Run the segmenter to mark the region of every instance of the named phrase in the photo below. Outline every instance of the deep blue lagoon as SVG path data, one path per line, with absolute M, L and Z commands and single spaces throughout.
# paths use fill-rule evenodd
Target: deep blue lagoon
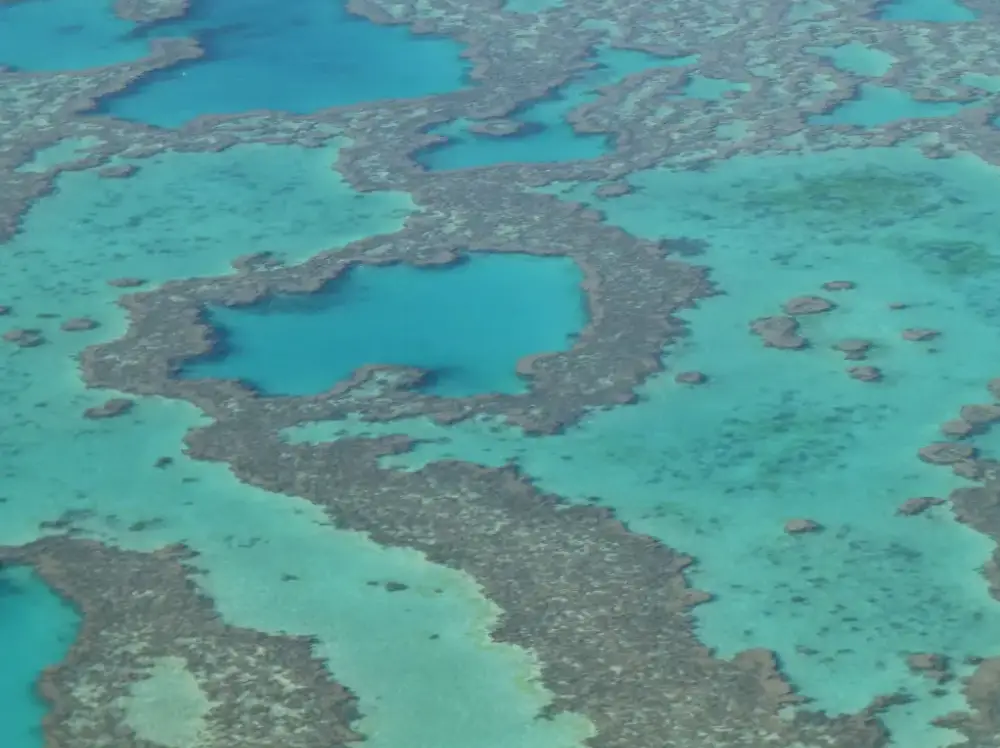
M 462 45 L 450 39 L 415 36 L 402 26 L 381 26 L 349 14 L 342 3 L 325 0 L 301 0 L 290 4 L 265 0 L 216 0 L 193 3 L 186 16 L 143 28 L 114 17 L 110 3 L 81 0 L 22 0 L 10 6 L 0 4 L 0 63 L 27 71 L 69 70 L 121 63 L 144 56 L 153 37 L 187 37 L 197 39 L 205 50 L 204 58 L 150 75 L 123 92 L 103 99 L 101 111 L 112 116 L 163 127 L 176 127 L 201 115 L 237 113 L 256 110 L 278 110 L 299 114 L 382 99 L 419 97 L 459 90 L 466 85 L 467 64 L 461 57 Z
M 568 349 L 587 318 L 580 286 L 582 272 L 570 259 L 519 254 L 476 254 L 455 265 L 434 268 L 356 266 L 317 295 L 277 297 L 255 306 L 210 309 L 210 323 L 223 335 L 222 353 L 187 363 L 182 372 L 186 378 L 240 379 L 267 395 L 310 395 L 323 392 L 364 365 L 377 364 L 418 367 L 430 373 L 423 390 L 443 397 L 524 391 L 525 381 L 515 373 L 518 359 L 534 354 Z
M 123 94 L 105 100 L 105 112 L 118 117 L 166 127 L 177 126 L 200 115 L 233 113 L 264 109 L 302 113 L 384 99 L 418 97 L 458 90 L 464 86 L 467 66 L 460 56 L 463 47 L 452 40 L 414 36 L 404 27 L 379 26 L 346 13 L 343 3 L 318 0 L 285 3 L 268 0 L 214 0 L 209 3 L 195 3 L 187 16 L 151 30 L 158 36 L 185 36 L 197 38 L 206 50 L 206 59 L 153 75 Z
M 35 690 L 38 677 L 44 668 L 58 664 L 65 656 L 77 632 L 79 618 L 75 610 L 54 593 L 42 580 L 27 567 L 0 567 L 0 679 L 0 745 L 11 748 L 40 748 L 43 744 L 41 726 L 46 707 Z
M 125 63 L 145 56 L 148 45 L 144 40 L 129 36 L 135 25 L 112 14 L 110 3 L 87 0 L 21 0 L 11 4 L 0 3 L 0 64 L 31 72 L 82 69 Z

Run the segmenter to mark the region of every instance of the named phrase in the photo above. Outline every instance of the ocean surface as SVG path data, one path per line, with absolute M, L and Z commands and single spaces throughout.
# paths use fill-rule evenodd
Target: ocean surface
M 751 120 L 732 114 L 690 168 L 683 158 L 663 157 L 621 170 L 615 132 L 576 132 L 569 117 L 620 88 L 621 122 L 649 95 L 645 82 L 670 79 L 656 105 L 717 113 L 755 89 L 741 69 L 721 78 L 716 38 L 666 51 L 620 49 L 605 32 L 560 86 L 529 96 L 505 117 L 522 130 L 506 137 L 476 131 L 471 113 L 422 128 L 444 141 L 412 151 L 406 169 L 432 185 L 452 172 L 520 164 L 557 169 L 584 160 L 624 177 L 553 178 L 522 192 L 600 211 L 600 220 L 643 240 L 683 237 L 705 243 L 697 256 L 675 259 L 704 267 L 720 292 L 676 313 L 688 332 L 657 353 L 663 368 L 638 387 L 635 402 L 593 409 L 555 435 L 531 435 L 502 418 L 475 418 L 444 425 L 422 416 L 375 423 L 358 414 L 286 428 L 281 437 L 294 445 L 404 434 L 413 447 L 381 460 L 385 471 L 416 471 L 431 463 L 457 460 L 493 468 L 515 463 L 536 488 L 574 503 L 610 507 L 626 526 L 696 559 L 687 581 L 713 598 L 691 612 L 698 639 L 723 659 L 758 646 L 776 652 L 782 673 L 812 708 L 832 715 L 857 713 L 885 693 L 909 697 L 879 714 L 896 748 L 951 748 L 963 737 L 933 720 L 969 708 L 963 682 L 981 658 L 1000 657 L 1000 605 L 982 574 L 996 544 L 957 519 L 946 502 L 912 518 L 896 512 L 911 497 L 945 497 L 970 482 L 914 457 L 964 405 L 992 403 L 985 383 L 1000 375 L 1000 168 L 972 148 L 929 159 L 927 132 L 847 146 L 750 148 Z M 0 332 L 31 328 L 45 344 L 0 347 L 0 547 L 15 549 L 62 531 L 53 522 L 75 511 L 74 533 L 117 548 L 147 552 L 180 542 L 193 551 L 196 582 L 228 625 L 313 638 L 315 655 L 358 697 L 358 730 L 370 748 L 583 748 L 598 730 L 584 710 L 546 712 L 555 695 L 541 680 L 541 653 L 490 638 L 504 614 L 474 578 L 411 549 L 378 545 L 369 535 L 334 526 L 320 506 L 243 483 L 224 464 L 195 460 L 184 438 L 209 418 L 187 401 L 148 396 L 121 417 L 89 421 L 80 414 L 124 393 L 88 388 L 78 364 L 85 348 L 126 335 L 130 322 L 114 278 L 141 278 L 143 293 L 185 279 L 232 275 L 234 257 L 266 252 L 288 267 L 370 236 L 390 237 L 434 208 L 401 189 L 356 189 L 336 166 L 354 141 L 338 134 L 317 147 L 254 141 L 211 152 L 186 141 L 153 155 L 118 152 L 108 163 L 135 171 L 125 179 L 105 178 L 88 158 L 120 141 L 146 144 L 201 117 L 272 110 L 301 122 L 343 108 L 411 98 L 433 114 L 436 97 L 466 96 L 484 84 L 472 74 L 473 35 L 414 34 L 404 25 L 375 24 L 330 0 L 192 0 L 187 14 L 146 25 L 116 17 L 111 3 L 94 0 L 0 0 L 0 63 L 10 74 L 52 85 L 137 62 L 161 39 L 196 38 L 205 56 L 146 74 L 79 113 L 43 113 L 67 126 L 23 158 L 0 156 L 3 180 L 47 179 L 0 246 Z M 531 391 L 517 363 L 532 355 L 570 350 L 601 309 L 587 301 L 584 269 L 571 259 L 470 247 L 453 265 L 356 265 L 315 293 L 201 310 L 218 343 L 210 354 L 177 363 L 177 378 L 241 380 L 263 398 L 321 395 L 369 364 L 425 369 L 419 394 L 454 399 Z M 844 35 L 796 49 L 797 61 L 848 77 L 854 96 L 802 117 L 802 126 L 874 137 L 901 123 L 988 120 L 999 113 L 1000 70 L 959 64 L 965 95 L 935 97 L 897 86 L 892 71 L 921 64 Z M 38 678 L 81 643 L 82 614 L 27 566 L 0 565 L 0 747 L 47 748 Z M 954 28 L 999 22 L 952 0 L 897 0 L 872 7 L 872 22 Z M 765 346 L 747 327 L 804 294 L 831 299 L 832 311 L 797 318 L 810 347 L 796 352 Z M 561 3 L 512 0 L 497 14 L 535 17 L 541 39 L 553 13 L 588 14 Z M 867 340 L 880 382 L 852 379 L 838 342 Z M 907 666 L 910 653 L 942 654 L 955 677 L 939 684 Z M 0 93 L 0 129 L 28 119 L 22 99 Z M 1000 458 L 999 427 L 968 439 L 984 456 Z M 153 699 L 167 722 L 185 698 L 179 689 Z M 781 529 L 792 518 L 810 518 L 823 532 L 789 535 Z M 708 373 L 700 387 L 675 381 L 686 370 Z M 715 158 L 723 142 L 744 142 L 746 151 Z M 907 329 L 934 329 L 934 340 L 906 340 Z M 370 580 L 394 580 L 406 590 L 392 595 Z M 93 320 L 93 328 L 67 332 L 63 321 Z M 823 284 L 840 279 L 854 287 L 830 293 Z M 614 197 L 600 188 L 628 184 Z M 149 469 L 168 457 L 171 470 Z

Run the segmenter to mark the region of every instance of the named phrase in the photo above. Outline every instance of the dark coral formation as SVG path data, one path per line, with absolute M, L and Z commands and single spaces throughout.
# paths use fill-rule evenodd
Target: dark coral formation
M 878 367 L 870 366 L 856 366 L 848 369 L 848 375 L 852 378 L 864 382 L 880 382 L 883 378 L 883 372 Z
M 132 164 L 120 164 L 118 165 L 111 165 L 100 168 L 97 172 L 101 177 L 111 179 L 119 179 L 131 177 L 138 171 L 138 167 Z
M 918 455 L 920 459 L 931 464 L 944 465 L 952 465 L 964 461 L 970 460 L 976 456 L 977 450 L 970 445 L 947 442 L 941 442 L 928 445 L 920 449 Z
M 1000 461 L 983 456 L 976 447 L 968 444 L 935 443 L 920 450 L 919 457 L 926 462 L 949 467 L 957 474 L 977 484 L 952 491 L 949 499 L 958 520 L 993 539 L 998 544 L 983 570 L 993 597 L 1000 601 Z M 965 663 L 977 666 L 974 674 L 965 680 L 964 692 L 971 709 L 967 712 L 952 713 L 935 720 L 935 724 L 956 730 L 964 736 L 967 748 L 989 748 L 996 745 L 1000 727 L 1000 715 L 995 707 L 1000 699 L 1000 658 L 971 657 Z M 910 667 L 938 681 L 943 681 L 952 677 L 947 660 L 940 655 L 921 653 L 909 657 Z M 962 407 L 962 415 L 978 425 L 994 423 L 994 405 L 968 405 Z M 1000 401 L 1000 379 L 994 379 L 987 383 L 988 391 Z M 931 503 L 936 504 L 941 500 L 934 499 Z
M 943 499 L 932 497 L 914 497 L 903 502 L 897 510 L 897 514 L 905 516 L 913 516 L 921 514 L 933 506 L 937 506 L 946 503 Z
M 799 324 L 793 317 L 772 316 L 754 320 L 750 326 L 751 332 L 761 337 L 767 347 L 796 350 L 808 347 L 808 342 L 805 338 L 798 334 Z
M 783 304 L 783 311 L 787 314 L 793 316 L 815 314 L 822 313 L 833 309 L 835 305 L 831 301 L 815 296 L 803 296 L 791 299 Z
M 973 425 L 962 418 L 949 420 L 941 424 L 940 429 L 941 433 L 950 437 L 961 438 L 966 437 L 974 433 L 976 429 Z
M 633 190 L 630 184 L 625 181 L 613 181 L 599 186 L 595 191 L 595 196 L 602 198 L 609 198 L 618 197 L 631 194 Z
M 940 331 L 927 328 L 910 328 L 903 331 L 902 336 L 904 340 L 918 342 L 933 340 L 940 335 Z
M 987 389 L 996 401 L 1000 402 L 1000 378 L 996 378 L 991 380 L 987 385 Z
M 93 420 L 98 420 L 112 418 L 124 415 L 129 412 L 134 408 L 135 404 L 133 400 L 126 398 L 111 398 L 101 405 L 88 408 L 84 411 L 84 417 Z
M 72 318 L 65 321 L 60 325 L 60 329 L 67 332 L 89 331 L 95 329 L 99 326 L 97 322 L 89 318 Z
M 864 360 L 873 345 L 872 341 L 861 339 L 845 339 L 834 344 L 833 348 L 843 353 L 846 360 Z
M 41 330 L 32 328 L 17 328 L 8 331 L 2 335 L 2 339 L 21 348 L 33 348 L 44 344 L 46 340 Z
M 189 0 L 115 0 L 114 7 L 115 13 L 121 18 L 142 23 L 150 23 L 184 15 L 188 11 Z
M 972 404 L 963 406 L 960 410 L 960 415 L 961 419 L 975 427 L 980 428 L 985 428 L 997 422 L 1000 422 L 1000 404 Z
M 907 664 L 910 669 L 940 683 L 949 680 L 951 677 L 948 658 L 940 654 L 926 653 L 914 653 L 907 656 Z
M 969 740 L 962 745 L 971 748 L 988 748 L 996 743 L 996 735 L 1000 733 L 1000 717 L 995 706 L 1000 700 L 1000 659 L 986 659 L 979 663 L 975 673 L 967 679 L 964 691 L 966 697 L 972 708 L 971 712 L 949 714 L 935 721 L 938 725 L 954 729 L 962 733 Z
M 515 120 L 499 118 L 498 119 L 484 120 L 472 123 L 467 129 L 470 133 L 492 137 L 507 137 L 524 133 L 529 126 L 525 123 Z
M 675 377 L 675 381 L 682 384 L 689 384 L 698 385 L 706 383 L 708 381 L 708 377 L 705 373 L 698 371 L 686 371 L 678 373 Z
M 123 277 L 119 278 L 108 280 L 108 285 L 119 288 L 134 288 L 142 286 L 147 282 L 144 279 L 132 277 Z
M 1000 600 L 1000 461 L 982 456 L 970 445 L 959 445 L 960 453 L 947 455 L 949 459 L 940 464 L 951 465 L 953 470 L 978 485 L 957 489 L 951 493 L 950 500 L 958 520 L 992 538 L 998 545 L 984 570 L 993 597 Z M 988 748 L 996 744 L 997 736 L 1000 732 L 1000 715 L 996 708 L 1000 694 L 1000 658 L 973 658 L 966 663 L 976 665 L 976 672 L 965 681 L 965 694 L 971 707 L 971 712 L 953 713 L 936 720 L 936 724 L 960 731 L 969 741 L 964 744 L 973 748 Z M 989 383 L 991 391 L 998 384 L 996 379 Z
M 785 523 L 784 530 L 787 534 L 802 534 L 819 532 L 822 528 L 820 524 L 812 520 L 803 518 L 789 520 Z
M 824 290 L 833 291 L 852 290 L 856 288 L 856 284 L 854 282 L 845 280 L 826 281 L 822 286 Z
M 694 257 L 704 254 L 709 247 L 708 242 L 700 239 L 695 239 L 688 237 L 677 237 L 664 240 L 663 244 L 665 251 L 669 254 L 673 254 L 683 257 Z

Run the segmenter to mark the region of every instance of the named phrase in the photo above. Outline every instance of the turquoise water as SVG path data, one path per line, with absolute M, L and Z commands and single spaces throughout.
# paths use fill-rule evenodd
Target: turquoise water
M 916 459 L 917 449 L 940 438 L 936 425 L 955 416 L 961 404 L 989 401 L 984 382 L 996 375 L 994 359 L 969 353 L 1000 348 L 1000 308 L 994 290 L 1000 282 L 1000 220 L 992 200 L 1000 191 L 1000 171 L 970 156 L 931 162 L 911 148 L 834 151 L 820 155 L 737 157 L 699 172 L 647 171 L 632 176 L 635 193 L 605 202 L 592 196 L 593 185 L 555 187 L 548 191 L 598 206 L 610 221 L 642 237 L 659 238 L 665 231 L 711 242 L 699 259 L 727 292 L 684 314 L 694 333 L 665 355 L 666 372 L 642 388 L 639 405 L 594 414 L 559 436 L 530 438 L 500 423 L 484 421 L 441 427 L 422 419 L 376 425 L 353 420 L 302 426 L 288 432 L 289 439 L 312 441 L 352 434 L 404 433 L 421 440 L 411 453 L 385 458 L 386 468 L 416 469 L 430 461 L 457 458 L 497 466 L 513 458 L 541 488 L 580 501 L 596 496 L 638 532 L 649 533 L 698 559 L 691 583 L 717 597 L 696 610 L 700 637 L 725 657 L 755 645 L 777 651 L 784 671 L 817 708 L 836 713 L 861 710 L 873 697 L 901 689 L 915 697 L 914 705 L 891 709 L 886 718 L 898 747 L 933 748 L 948 745 L 955 735 L 927 724 L 933 716 L 964 707 L 957 680 L 940 696 L 931 696 L 927 680 L 911 675 L 904 661 L 909 652 L 939 652 L 954 657 L 1000 654 L 1000 611 L 978 571 L 992 550 L 992 542 L 953 521 L 945 508 L 917 517 L 897 517 L 896 508 L 911 496 L 945 496 L 960 479 Z M 812 348 L 804 352 L 766 348 L 747 329 L 753 319 L 778 313 L 785 299 L 819 293 L 838 304 L 832 312 L 799 320 Z M 839 340 L 860 337 L 875 342 L 869 363 L 885 372 L 880 384 L 860 383 L 847 375 L 848 361 L 831 347 Z M 824 525 L 822 534 L 792 537 L 782 532 L 786 520 L 806 516 Z M 927 326 L 944 332 L 934 346 L 902 340 L 902 329 Z M 711 380 L 699 389 L 677 384 L 672 376 L 684 370 L 703 370 Z M 858 283 L 854 291 L 823 292 L 822 283 L 842 278 Z M 912 305 L 900 312 L 888 309 L 893 301 Z
M 578 79 L 552 92 L 549 98 L 528 103 L 511 116 L 512 120 L 526 126 L 526 132 L 504 137 L 495 137 L 467 132 L 468 121 L 462 120 L 436 128 L 430 132 L 448 137 L 448 143 L 423 150 L 416 155 L 419 163 L 431 170 L 474 168 L 510 162 L 537 163 L 594 159 L 610 152 L 613 144 L 606 135 L 597 133 L 577 135 L 567 119 L 570 112 L 597 99 L 596 90 L 630 76 L 660 67 L 678 67 L 693 64 L 698 57 L 659 58 L 642 52 L 601 47 L 593 56 L 599 67 L 579 75 Z
M 808 123 L 819 125 L 852 125 L 866 127 L 876 127 L 905 119 L 942 118 L 953 116 L 967 106 L 977 102 L 955 102 L 917 101 L 905 92 L 897 89 L 869 84 L 861 84 L 855 98 L 841 104 L 828 114 L 811 116 Z
M 541 13 L 564 6 L 562 0 L 506 0 L 503 7 L 506 12 L 529 14 L 536 13 Z
M 148 50 L 148 42 L 128 35 L 134 28 L 132 23 L 119 19 L 110 11 L 111 3 L 94 0 L 20 0 L 11 4 L 0 3 L 0 64 L 28 71 L 44 71 L 82 69 L 123 63 L 144 57 Z
M 517 361 L 530 355 L 567 349 L 586 322 L 585 299 L 579 287 L 584 275 L 572 260 L 529 255 L 475 253 L 453 266 L 424 268 L 402 265 L 386 267 L 357 266 L 318 295 L 277 298 L 255 306 L 212 309 L 209 318 L 224 337 L 221 354 L 186 364 L 183 374 L 192 378 L 241 379 L 268 395 L 316 395 L 349 378 L 352 372 L 368 363 L 411 366 L 426 370 L 431 375 L 424 390 L 441 396 L 466 396 L 493 392 L 514 393 L 525 390 L 525 380 L 516 374 Z
M 414 36 L 404 27 L 380 26 L 345 13 L 343 3 L 326 0 L 302 0 L 292 3 L 275 3 L 270 0 L 214 0 L 194 5 L 188 17 L 157 27 L 156 35 L 197 37 L 206 49 L 206 58 L 189 65 L 155 73 L 120 95 L 105 100 L 104 111 L 114 116 L 166 127 L 175 126 L 201 115 L 233 113 L 264 109 L 303 113 L 381 99 L 422 96 L 458 90 L 464 86 L 467 64 L 459 57 L 463 47 L 451 40 Z
M 12 566 L 0 567 L 0 691 L 0 743 L 10 748 L 43 748 L 41 724 L 45 711 L 45 706 L 35 690 L 39 674 L 44 668 L 58 664 L 66 655 L 77 633 L 79 618 L 74 609 L 65 603 L 29 568 Z
M 847 72 L 868 77 L 881 77 L 888 73 L 897 60 L 894 56 L 884 51 L 856 42 L 851 42 L 837 47 L 817 48 L 806 48 L 805 51 L 828 58 L 837 69 Z
M 960 78 L 962 84 L 991 93 L 1000 93 L 1000 76 L 994 76 L 975 73 L 967 73 Z
M 0 63 L 31 71 L 63 70 L 121 63 L 145 56 L 151 37 L 194 37 L 206 48 L 205 58 L 147 76 L 124 92 L 103 100 L 103 111 L 113 116 L 171 128 L 202 115 L 235 113 L 264 109 L 303 113 L 381 99 L 422 96 L 462 89 L 468 65 L 460 57 L 462 46 L 452 40 L 414 36 L 404 27 L 380 26 L 347 14 L 342 3 L 329 0 L 302 0 L 292 3 L 275 3 L 268 0 L 215 0 L 192 3 L 188 16 L 155 25 L 144 32 L 113 16 L 110 3 L 96 0 L 27 0 L 9 5 L 0 4 Z
M 101 421 L 84 420 L 82 412 L 116 394 L 84 387 L 76 360 L 82 348 L 120 336 L 127 327 L 119 290 L 106 282 L 125 275 L 147 279 L 149 288 L 171 279 L 226 273 L 235 255 L 278 248 L 289 263 L 368 235 L 397 231 L 415 208 L 407 194 L 353 192 L 330 167 L 337 151 L 247 144 L 214 154 L 169 154 L 138 162 L 139 171 L 129 179 L 105 180 L 90 172 L 64 172 L 54 192 L 36 202 L 24 219 L 22 231 L 4 246 L 4 302 L 15 310 L 0 320 L 0 333 L 29 324 L 40 329 L 48 342 L 34 349 L 3 348 L 0 358 L 0 401 L 6 420 L 0 443 L 1 545 L 21 545 L 47 532 L 39 523 L 55 520 L 69 510 L 90 510 L 94 516 L 80 523 L 86 535 L 120 547 L 146 551 L 182 541 L 197 553 L 198 583 L 212 598 L 225 622 L 269 632 L 313 635 L 334 676 L 357 694 L 363 718 L 357 726 L 372 748 L 510 748 L 574 748 L 593 732 L 589 722 L 573 714 L 536 719 L 552 696 L 537 683 L 537 663 L 530 652 L 488 640 L 499 613 L 469 576 L 429 563 L 421 553 L 378 547 L 365 536 L 335 528 L 320 508 L 294 497 L 273 494 L 239 483 L 224 465 L 194 462 L 183 451 L 183 435 L 207 421 L 187 403 L 145 397 L 127 416 Z M 62 332 L 60 319 L 89 316 L 101 326 L 86 332 Z M 388 594 L 369 580 L 392 580 L 407 584 L 412 592 Z M 153 467 L 164 456 L 174 460 L 168 470 Z M 128 530 L 137 521 L 149 526 L 144 532 Z
M 922 21 L 947 23 L 975 21 L 977 14 L 956 0 L 889 0 L 880 9 L 878 16 L 881 20 L 894 21 Z
M 682 94 L 673 98 L 682 98 L 699 99 L 715 101 L 725 99 L 730 93 L 737 94 L 751 90 L 749 84 L 716 78 L 712 78 L 698 75 L 691 75 L 686 82 Z

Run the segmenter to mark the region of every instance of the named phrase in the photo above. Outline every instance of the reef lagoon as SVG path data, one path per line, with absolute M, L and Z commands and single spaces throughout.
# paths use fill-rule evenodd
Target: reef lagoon
M 357 369 L 374 365 L 415 367 L 426 373 L 423 389 L 438 395 L 454 397 L 523 391 L 527 384 L 517 376 L 517 362 L 531 355 L 567 349 L 586 322 L 585 300 L 579 290 L 583 275 L 570 259 L 484 253 L 464 257 L 442 268 L 385 267 L 360 266 L 351 268 L 319 293 L 302 296 L 269 297 L 265 303 L 244 307 L 211 309 L 209 320 L 219 338 L 209 357 L 187 363 L 182 372 L 192 378 L 243 380 L 259 392 L 269 395 L 316 395 L 351 377 Z
M 279 5 L 261 0 L 0 0 L 0 254 L 0 395 L 5 417 L 0 449 L 0 638 L 6 647 L 0 744 L 14 748 L 313 748 L 661 748 L 665 739 L 684 748 L 994 748 L 1000 741 L 1000 556 L 1000 215 L 999 64 L 992 53 L 1000 17 L 984 0 L 829 3 L 789 0 L 763 8 L 678 0 L 665 4 L 352 0 Z

